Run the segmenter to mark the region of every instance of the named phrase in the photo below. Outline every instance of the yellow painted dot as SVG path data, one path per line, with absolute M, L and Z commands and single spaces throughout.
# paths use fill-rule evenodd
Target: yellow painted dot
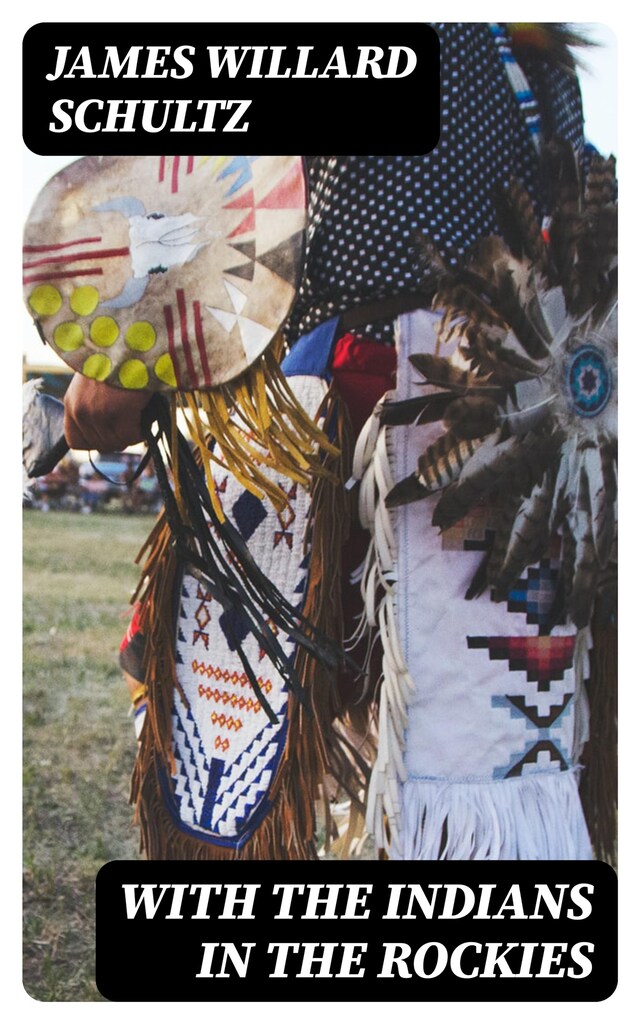
M 70 299 L 70 308 L 77 314 L 81 316 L 88 316 L 94 312 L 98 304 L 99 298 L 98 290 L 94 286 L 87 285 L 75 288 Z
M 143 389 L 148 383 L 149 377 L 147 369 L 142 361 L 137 359 L 131 359 L 124 362 L 121 366 L 118 373 L 119 380 L 123 387 L 130 389 Z
M 164 383 L 172 387 L 177 387 L 177 381 L 173 364 L 170 354 L 165 352 L 156 362 L 154 368 L 156 376 Z
M 93 354 L 85 360 L 82 369 L 82 373 L 88 377 L 100 381 L 104 381 L 109 375 L 111 371 L 111 361 L 106 355 L 100 354 Z
M 92 341 L 97 345 L 101 347 L 108 347 L 114 344 L 119 334 L 119 326 L 113 318 L 106 316 L 98 316 L 92 323 L 90 329 L 90 336 Z
M 28 301 L 30 306 L 37 315 L 42 316 L 49 316 L 53 315 L 59 311 L 62 305 L 62 297 L 58 289 L 51 285 L 46 284 L 37 286 L 31 294 Z
M 128 347 L 137 351 L 148 351 L 154 344 L 156 340 L 156 332 L 152 324 L 147 321 L 136 321 L 130 325 L 125 334 L 125 341 Z
M 56 327 L 53 333 L 53 339 L 56 346 L 63 352 L 71 352 L 76 350 L 82 346 L 84 338 L 82 329 L 80 325 L 74 322 L 63 322 Z

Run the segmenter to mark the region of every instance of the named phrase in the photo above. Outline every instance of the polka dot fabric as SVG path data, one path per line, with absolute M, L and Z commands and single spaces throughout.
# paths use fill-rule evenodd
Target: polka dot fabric
M 411 250 L 411 232 L 417 228 L 429 234 L 454 262 L 473 241 L 496 230 L 493 191 L 517 175 L 534 197 L 541 197 L 538 159 L 488 24 L 435 24 L 441 42 L 441 136 L 435 151 L 425 156 L 316 156 L 307 158 L 311 201 L 306 268 L 299 295 L 289 320 L 287 336 L 292 341 L 326 319 L 361 303 L 416 289 L 419 281 Z M 525 68 L 535 95 L 543 95 L 542 123 L 545 135 L 560 134 L 579 146 L 582 140 L 582 111 L 577 84 L 565 73 L 548 67 L 544 60 L 531 58 Z M 416 122 L 419 126 L 420 97 L 416 95 Z

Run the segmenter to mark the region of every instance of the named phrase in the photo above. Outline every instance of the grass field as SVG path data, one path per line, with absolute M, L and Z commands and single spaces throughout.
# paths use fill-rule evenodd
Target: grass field
M 94 886 L 96 873 L 107 860 L 137 858 L 138 844 L 128 800 L 129 780 L 135 754 L 135 741 L 128 699 L 117 664 L 117 651 L 127 623 L 128 603 L 139 573 L 133 562 L 153 522 L 152 518 L 107 513 L 84 516 L 70 513 L 24 511 L 24 985 L 30 995 L 39 1000 L 102 1000 L 94 981 Z
M 94 884 L 97 871 L 109 860 L 139 858 L 138 837 L 128 800 L 130 776 L 137 750 L 127 694 L 117 663 L 117 651 L 128 621 L 130 597 L 139 577 L 134 561 L 153 523 L 153 517 L 108 512 L 89 515 L 28 510 L 24 514 L 24 688 L 24 985 L 31 997 L 44 1001 L 102 1001 L 95 984 Z M 370 859 L 376 855 L 369 839 L 357 858 Z

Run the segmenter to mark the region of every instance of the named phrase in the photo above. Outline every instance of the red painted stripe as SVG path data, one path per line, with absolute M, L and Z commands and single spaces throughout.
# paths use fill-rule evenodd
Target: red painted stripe
M 173 161 L 172 170 L 172 174 L 171 189 L 172 193 L 176 193 L 178 190 L 178 180 L 180 161 L 180 156 L 175 156 Z
M 165 324 L 167 329 L 169 353 L 171 357 L 176 377 L 178 387 L 181 389 L 182 385 L 180 372 L 175 345 L 174 324 L 172 307 L 167 305 L 164 309 Z
M 230 238 L 250 232 L 254 232 L 256 228 L 255 210 L 253 208 L 251 211 L 242 221 L 226 238 Z
M 166 159 L 164 155 L 159 158 L 159 176 L 158 178 L 159 182 L 163 182 L 165 175 L 165 161 Z
M 23 246 L 23 252 L 29 253 L 57 251 L 77 245 L 93 243 L 100 243 L 102 240 L 101 236 L 83 238 L 63 243 L 47 245 L 27 245 Z
M 188 373 L 194 386 L 197 386 L 198 382 L 189 340 L 186 307 L 184 296 L 184 290 L 177 289 L 176 294 L 180 323 L 181 339 Z
M 84 276 L 99 276 L 103 274 L 103 270 L 99 267 L 94 269 L 81 269 L 69 271 L 55 271 L 47 273 L 36 274 L 23 277 L 23 284 L 26 284 L 41 281 L 53 281 L 66 278 L 74 278 Z
M 194 166 L 194 156 L 189 156 L 188 159 L 187 165 L 187 169 L 186 173 L 188 174 L 192 173 Z
M 98 260 L 129 255 L 129 247 L 118 249 L 107 249 L 95 252 L 86 252 L 69 254 L 59 257 L 44 257 L 39 260 L 23 263 L 23 269 L 30 269 L 49 264 L 61 264 L 91 260 Z
M 207 357 L 205 342 L 202 327 L 202 321 L 200 305 L 199 301 L 194 301 L 193 306 L 196 339 L 206 388 L 211 386 L 211 375 Z

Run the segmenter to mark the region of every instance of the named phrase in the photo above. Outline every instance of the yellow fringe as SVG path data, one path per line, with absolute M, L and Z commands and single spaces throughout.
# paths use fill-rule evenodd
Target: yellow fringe
M 338 449 L 330 443 L 319 422 L 311 419 L 296 399 L 278 362 L 277 345 L 266 351 L 257 362 L 238 378 L 210 392 L 177 392 L 177 404 L 184 413 L 190 437 L 202 460 L 208 489 L 216 515 L 223 522 L 224 516 L 213 479 L 212 464 L 219 465 L 230 471 L 245 488 L 261 500 L 266 497 L 280 512 L 288 502 L 282 490 L 263 470 L 274 470 L 309 489 L 317 476 L 327 476 L 326 457 L 338 458 Z M 172 441 L 171 460 L 177 457 L 176 437 Z M 215 442 L 215 453 L 208 448 L 212 438 Z

